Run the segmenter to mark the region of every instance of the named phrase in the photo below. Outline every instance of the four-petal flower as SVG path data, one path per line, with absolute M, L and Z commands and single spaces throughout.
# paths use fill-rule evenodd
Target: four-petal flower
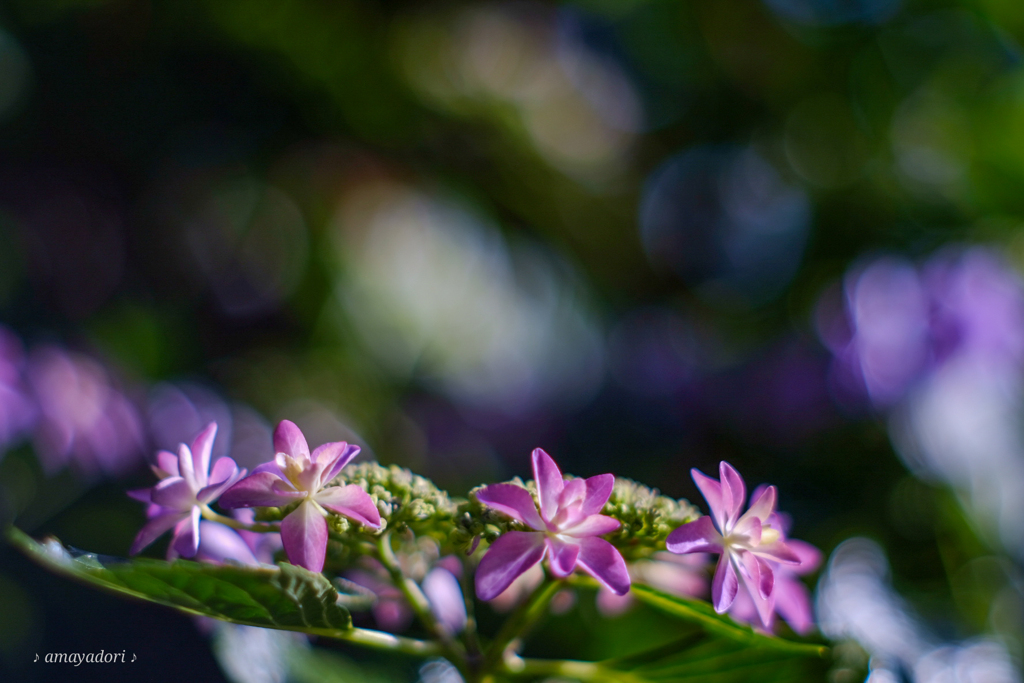
M 159 451 L 154 470 L 161 479 L 154 487 L 127 492 L 132 498 L 150 504 L 146 515 L 151 519 L 140 531 L 130 549 L 130 554 L 136 554 L 173 527 L 174 531 L 169 553 L 189 557 L 195 557 L 200 541 L 200 520 L 203 507 L 213 502 L 229 487 L 246 474 L 245 468 L 240 470 L 230 457 L 220 457 L 210 470 L 211 453 L 218 425 L 212 421 L 194 440 L 191 447 L 180 443 L 178 456 L 166 451 Z
M 476 572 L 476 594 L 482 600 L 492 600 L 507 588 L 515 579 L 547 556 L 552 574 L 560 578 L 568 576 L 579 566 L 615 594 L 622 595 L 629 591 L 630 579 L 623 557 L 609 542 L 597 537 L 619 529 L 620 521 L 600 513 L 612 492 L 614 475 L 605 474 L 583 479 L 564 479 L 555 462 L 542 449 L 534 449 L 532 456 L 533 471 L 537 487 L 539 506 L 525 488 L 512 484 L 496 484 L 485 487 L 476 494 L 480 502 L 513 518 L 535 531 L 511 531 L 496 539 L 482 559 Z
M 787 544 L 775 522 L 776 490 L 774 486 L 766 486 L 753 501 L 747 511 L 741 514 L 746 497 L 744 481 L 731 465 L 723 461 L 720 465 L 720 481 L 712 479 L 695 469 L 690 470 L 695 482 L 709 505 L 712 514 L 683 525 L 670 533 L 666 541 L 667 550 L 679 554 L 699 552 L 721 554 L 712 583 L 712 602 L 717 613 L 728 611 L 737 596 L 741 583 L 751 598 L 764 625 L 768 628 L 774 609 L 774 580 L 773 563 L 798 565 L 801 559 Z
M 283 519 L 281 526 L 281 536 L 289 561 L 312 571 L 320 572 L 324 564 L 328 535 L 326 509 L 369 527 L 379 528 L 381 523 L 379 513 L 371 497 L 359 485 L 326 486 L 359 452 L 359 447 L 342 442 L 327 443 L 316 448 L 311 454 L 304 436 L 294 423 L 284 420 L 277 427 L 274 434 L 275 457 L 273 461 L 256 467 L 253 474 L 234 485 L 221 496 L 220 505 L 226 508 L 283 506 L 298 502 L 298 506 Z

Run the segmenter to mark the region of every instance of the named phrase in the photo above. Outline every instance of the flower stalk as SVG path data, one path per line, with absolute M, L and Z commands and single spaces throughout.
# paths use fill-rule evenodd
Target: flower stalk
M 490 646 L 485 657 L 484 670 L 488 671 L 504 660 L 511 645 L 524 636 L 545 614 L 549 603 L 562 585 L 562 581 L 546 576 L 544 581 L 538 586 L 528 600 L 522 603 L 519 607 L 505 623 Z
M 378 559 L 387 570 L 395 586 L 400 590 L 427 631 L 439 644 L 442 654 L 466 676 L 468 672 L 468 668 L 465 650 L 453 637 L 446 627 L 435 618 L 429 600 L 417 583 L 404 574 L 391 545 L 391 532 L 384 532 L 377 541 Z
M 229 516 L 219 514 L 207 505 L 204 505 L 200 507 L 202 517 L 207 520 L 222 524 L 236 530 L 250 531 L 257 533 L 273 533 L 280 532 L 280 524 L 270 523 L 262 523 L 258 522 L 249 524 Z

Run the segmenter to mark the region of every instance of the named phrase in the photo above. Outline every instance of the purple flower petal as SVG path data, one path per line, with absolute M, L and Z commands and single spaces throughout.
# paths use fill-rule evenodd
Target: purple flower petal
M 532 459 L 534 476 L 537 486 L 542 518 L 546 521 L 551 521 L 557 511 L 559 497 L 564 487 L 563 477 L 559 469 L 551 457 L 540 448 L 533 450 Z
M 206 486 L 209 482 L 208 477 L 213 444 L 217 431 L 217 422 L 210 422 L 195 438 L 192 444 L 193 467 L 198 487 Z
M 760 495 L 754 498 L 748 510 L 744 513 L 743 517 L 753 516 L 758 518 L 762 523 L 766 522 L 775 511 L 777 496 L 777 489 L 773 486 L 767 486 L 760 490 Z
M 790 626 L 797 634 L 806 635 L 814 628 L 814 618 L 808 591 L 802 582 L 792 577 L 785 577 L 780 574 L 776 577 L 775 593 L 775 610 Z
M 586 515 L 590 515 L 598 513 L 602 510 L 610 497 L 614 486 L 615 477 L 611 474 L 604 474 L 591 477 L 585 480 L 586 484 L 586 494 L 581 508 L 581 512 Z
M 252 472 L 254 474 L 264 472 L 268 472 L 284 480 L 285 476 L 281 469 L 275 461 L 271 460 L 270 462 L 263 463 L 255 467 Z
M 180 477 L 172 477 L 159 482 L 152 488 L 152 502 L 167 508 L 183 511 L 190 509 L 196 503 L 195 494 L 187 481 Z
M 286 497 L 293 498 L 291 497 L 297 498 L 306 493 L 306 491 L 298 491 L 288 479 L 280 479 L 273 482 L 271 488 L 273 492 Z
M 239 472 L 239 468 L 233 459 L 229 457 L 220 457 L 214 464 L 208 480 L 211 485 L 215 485 L 223 483 L 234 477 L 237 478 Z
M 178 464 L 181 477 L 187 482 L 192 490 L 198 490 L 197 480 L 192 455 L 188 447 L 184 444 L 179 444 Z
M 545 530 L 546 526 L 538 513 L 537 506 L 533 498 L 527 490 L 514 484 L 495 484 L 486 487 L 477 492 L 476 496 L 480 502 L 521 522 L 532 528 L 539 530 Z
M 310 454 L 307 442 L 301 431 L 293 422 L 286 420 L 282 420 L 275 430 L 273 438 L 275 453 L 284 453 L 293 457 L 302 458 L 308 458 Z
M 626 564 L 618 550 L 607 541 L 596 537 L 591 537 L 580 540 L 580 552 L 577 559 L 577 564 L 585 571 L 596 579 L 605 587 L 617 595 L 625 595 L 629 590 L 631 583 Z
M 248 476 L 232 486 L 220 496 L 219 503 L 222 508 L 229 509 L 244 507 L 274 507 L 288 504 L 298 498 L 304 497 L 302 493 L 297 491 L 286 492 L 276 489 L 274 484 L 283 480 L 268 472 L 262 472 Z
M 311 501 L 304 501 L 281 522 L 281 536 L 289 562 L 315 572 L 320 572 L 323 567 L 326 551 L 328 532 L 327 522 L 321 513 Z
M 563 482 L 563 489 L 558 498 L 558 507 L 560 511 L 564 511 L 568 508 L 576 508 L 578 513 L 586 494 L 586 482 L 582 479 L 570 479 Z
M 725 613 L 733 603 L 736 597 L 739 586 L 738 576 L 731 560 L 732 553 L 724 553 L 719 560 L 712 584 L 712 603 L 716 612 L 720 614 Z
M 666 539 L 666 547 L 671 553 L 681 554 L 702 552 L 717 553 L 722 553 L 722 538 L 709 516 L 702 516 L 696 520 L 683 525 L 672 531 Z
M 544 533 L 530 532 L 510 531 L 498 538 L 487 551 L 481 560 L 476 573 L 476 593 L 478 598 L 485 601 L 494 599 L 512 584 L 515 579 L 543 559 L 545 552 Z
M 767 599 L 771 596 L 774 586 L 774 573 L 769 563 L 755 555 L 755 560 L 759 570 L 759 580 L 757 588 L 762 598 Z
M 183 557 L 190 558 L 196 555 L 200 543 L 199 526 L 201 513 L 198 507 L 193 507 L 189 515 L 175 526 L 171 547 L 176 553 Z
M 459 633 L 464 629 L 467 621 L 467 615 L 465 602 L 462 591 L 457 578 L 449 571 L 442 567 L 436 567 L 427 574 L 422 583 L 423 591 L 426 595 L 430 604 L 431 610 L 439 622 L 445 625 L 451 633 Z
M 692 478 L 708 504 L 714 522 L 720 532 L 725 534 L 727 520 L 726 507 L 723 500 L 722 486 L 719 481 L 712 479 L 695 468 L 690 470 Z
M 591 514 L 575 525 L 571 527 L 561 528 L 560 533 L 574 537 L 581 537 L 600 536 L 617 530 L 621 525 L 620 521 L 608 516 L 597 514 Z
M 334 479 L 347 464 L 353 460 L 362 450 L 359 446 L 341 442 L 335 442 L 322 445 L 314 450 L 311 457 L 315 461 L 325 463 L 325 471 L 321 482 L 325 484 Z
M 771 628 L 774 609 L 774 597 L 772 589 L 774 584 L 774 575 L 768 563 L 749 552 L 740 552 L 735 555 L 746 590 L 753 602 L 763 625 L 767 628 Z
M 762 544 L 755 547 L 749 551 L 761 557 L 766 558 L 779 563 L 789 565 L 799 565 L 801 561 L 800 557 L 792 550 L 788 547 L 788 541 L 780 540 L 770 544 Z
M 305 462 L 301 460 L 297 462 L 303 463 L 302 469 L 295 474 L 293 474 L 295 487 L 301 490 L 311 493 L 318 491 L 323 485 L 322 475 L 326 467 L 323 463 L 312 461 Z
M 789 550 L 793 552 L 799 559 L 799 565 L 788 568 L 796 574 L 803 575 L 815 571 L 821 563 L 822 557 L 821 551 L 811 544 L 795 539 L 787 539 L 785 543 Z
M 209 521 L 201 521 L 199 526 L 201 538 L 197 554 L 197 558 L 204 561 L 219 562 L 230 560 L 243 564 L 258 565 L 259 562 L 246 542 L 236 531 L 222 524 Z
M 743 515 L 740 519 L 733 527 L 730 536 L 735 539 L 746 538 L 745 545 L 755 546 L 761 542 L 762 530 L 761 520 L 755 516 Z
M 746 494 L 745 485 L 742 478 L 738 473 L 729 463 L 722 461 L 720 465 L 720 477 L 723 500 L 727 520 L 726 524 L 730 526 L 737 520 L 746 501 Z
M 244 468 L 242 471 L 218 484 L 212 484 L 200 490 L 196 495 L 197 501 L 203 504 L 209 504 L 215 502 L 224 491 L 246 474 Z
M 135 555 L 154 541 L 164 533 L 172 528 L 180 521 L 186 518 L 190 514 L 177 511 L 171 511 L 164 514 L 156 516 L 144 525 L 137 535 L 129 551 L 129 555 Z
M 214 465 L 214 472 L 210 479 L 210 484 L 202 489 L 196 494 L 196 498 L 200 503 L 207 504 L 214 502 L 228 488 L 246 475 L 246 469 L 239 470 L 232 459 L 227 457 L 221 457 Z
M 314 497 L 315 502 L 336 513 L 350 518 L 364 525 L 375 528 L 379 528 L 381 524 L 379 512 L 372 498 L 359 485 L 351 484 L 346 486 L 330 487 L 319 491 Z
M 141 489 L 129 490 L 126 492 L 128 496 L 135 500 L 145 503 L 152 503 L 152 487 Z
M 163 476 L 159 475 L 162 479 L 165 476 L 180 476 L 178 464 L 178 456 L 164 450 L 160 450 L 157 454 L 157 467 L 164 473 Z
M 580 546 L 573 543 L 568 543 L 550 536 L 545 539 L 548 551 L 548 558 L 552 573 L 557 577 L 564 578 L 568 576 L 574 571 L 580 550 Z

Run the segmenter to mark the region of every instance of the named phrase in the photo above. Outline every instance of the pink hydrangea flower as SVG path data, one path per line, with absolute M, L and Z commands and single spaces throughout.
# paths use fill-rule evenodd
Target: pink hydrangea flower
M 801 559 L 788 545 L 780 528 L 772 524 L 777 521 L 775 510 L 777 492 L 774 486 L 767 486 L 752 502 L 748 510 L 741 514 L 746 495 L 745 483 L 736 470 L 723 460 L 720 465 L 720 481 L 712 479 L 695 469 L 690 472 L 711 509 L 711 514 L 684 525 L 671 532 L 666 541 L 667 550 L 679 554 L 696 552 L 721 554 L 712 583 L 712 603 L 717 613 L 724 613 L 731 607 L 742 585 L 753 602 L 764 625 L 769 626 L 775 602 L 773 564 L 799 565 Z
M 227 509 L 243 507 L 278 507 L 300 502 L 297 508 L 285 517 L 281 525 L 281 536 L 289 561 L 312 571 L 321 571 L 324 564 L 328 535 L 326 516 L 328 510 L 373 528 L 380 528 L 380 515 L 371 497 L 357 485 L 325 487 L 359 452 L 359 447 L 345 442 L 334 442 L 321 445 L 311 453 L 303 434 L 293 422 L 283 420 L 274 431 L 275 460 L 255 468 L 253 474 L 234 485 L 221 496 L 220 505 Z
M 194 440 L 191 448 L 181 443 L 178 456 L 166 451 L 159 451 L 154 470 L 161 479 L 154 487 L 127 492 L 132 498 L 150 504 L 147 513 L 150 520 L 139 532 L 130 550 L 130 554 L 136 554 L 173 527 L 173 539 L 168 552 L 170 556 L 195 557 L 200 544 L 200 520 L 203 507 L 213 502 L 229 487 L 245 475 L 246 470 L 240 469 L 230 457 L 222 457 L 210 468 L 211 453 L 218 425 L 212 421 Z
M 496 540 L 483 557 L 476 572 L 476 594 L 482 600 L 492 600 L 510 586 L 516 578 L 547 557 L 552 574 L 560 578 L 570 575 L 578 566 L 617 595 L 625 594 L 630 588 L 630 579 L 623 557 L 609 542 L 598 537 L 619 529 L 620 522 L 600 513 L 611 494 L 614 483 L 614 475 L 604 474 L 585 479 L 564 479 L 555 462 L 542 449 L 535 449 L 531 457 L 538 493 L 539 507 L 525 488 L 512 484 L 489 485 L 476 494 L 480 502 L 513 518 L 535 531 L 510 531 Z

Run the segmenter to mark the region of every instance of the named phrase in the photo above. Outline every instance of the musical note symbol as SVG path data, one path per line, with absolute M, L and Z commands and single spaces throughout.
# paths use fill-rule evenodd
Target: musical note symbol
M 33 661 L 36 662 L 39 660 L 39 656 L 37 652 L 35 658 Z
M 135 653 L 133 653 L 133 657 L 132 662 L 134 663 L 136 661 L 136 657 Z

